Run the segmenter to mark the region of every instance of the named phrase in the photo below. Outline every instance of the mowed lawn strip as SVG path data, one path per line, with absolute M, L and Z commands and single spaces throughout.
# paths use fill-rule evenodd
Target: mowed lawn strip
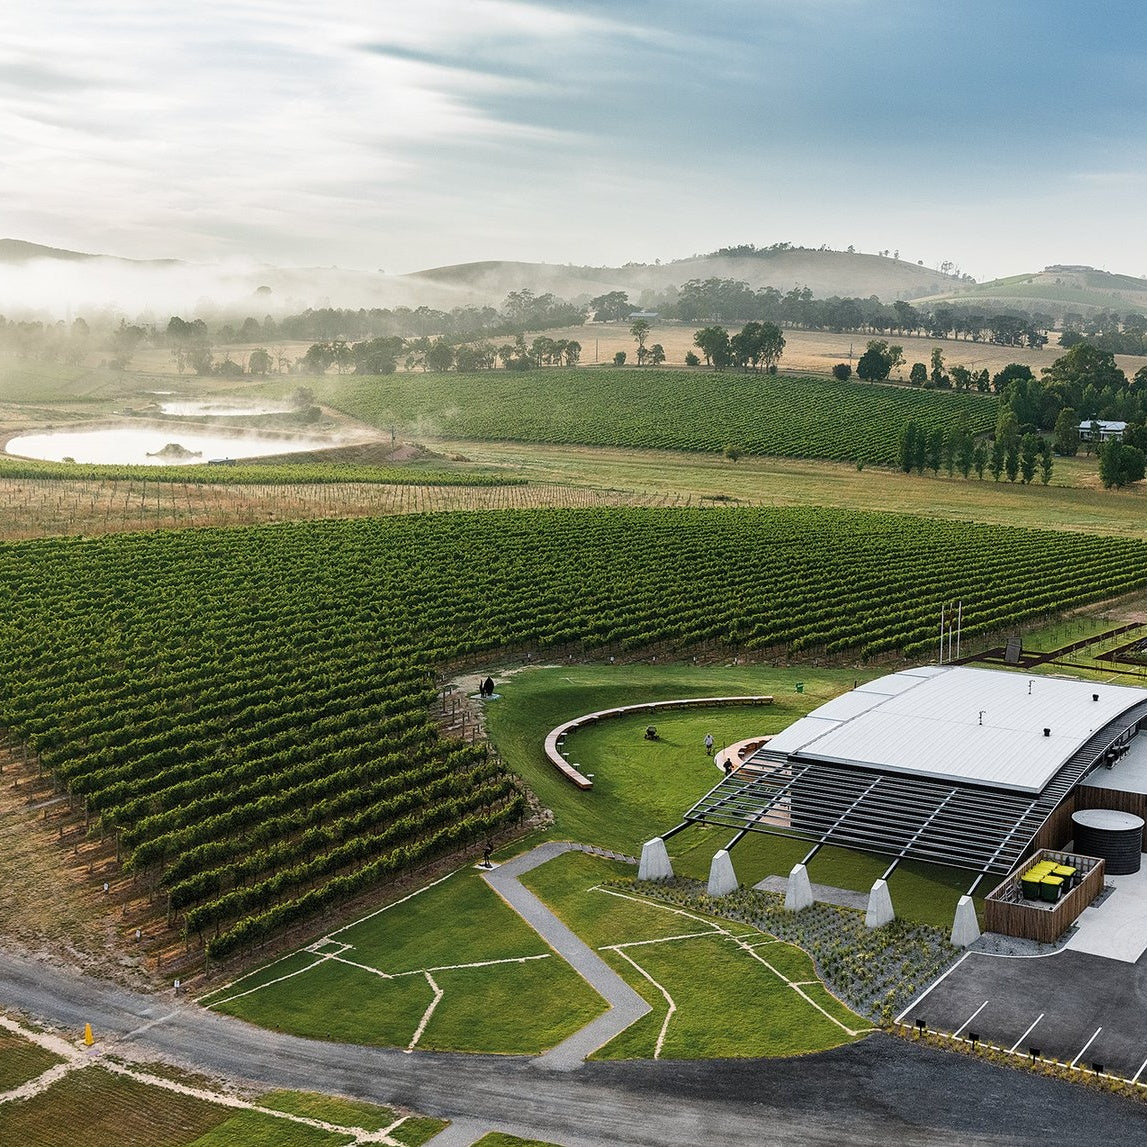
M 454 872 L 449 878 L 332 934 L 331 939 L 353 947 L 346 957 L 390 973 L 536 955 L 551 951 L 531 928 L 497 896 L 473 867 Z
M 409 1147 L 419 1147 L 437 1135 L 449 1125 L 449 1121 L 428 1116 L 416 1116 L 408 1117 L 390 1133 L 390 1137 Z
M 350 1128 L 359 1128 L 369 1131 L 379 1131 L 393 1124 L 400 1116 L 391 1108 L 358 1100 L 316 1093 L 285 1090 L 278 1090 L 261 1095 L 256 1103 L 261 1107 Z
M 215 1006 L 217 1010 L 258 1025 L 303 1037 L 368 1045 L 406 1047 L 435 995 L 424 976 L 416 974 L 388 980 L 372 972 L 334 960 L 327 960 L 310 972 Z
M 415 1115 L 402 1116 L 391 1108 L 345 1097 L 294 1091 L 274 1091 L 261 1096 L 257 1102 L 260 1106 L 341 1126 L 369 1131 L 381 1131 L 401 1120 L 391 1133 L 391 1137 L 411 1147 L 418 1147 L 448 1126 L 448 1121 L 427 1116 Z

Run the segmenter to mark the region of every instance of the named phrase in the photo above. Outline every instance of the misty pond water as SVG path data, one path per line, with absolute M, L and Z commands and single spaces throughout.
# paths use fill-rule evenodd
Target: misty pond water
M 295 408 L 290 403 L 256 402 L 247 400 L 240 402 L 229 402 L 225 400 L 175 400 L 159 402 L 159 409 L 164 415 L 186 417 L 233 417 L 287 413 Z
M 142 428 L 137 426 L 28 434 L 12 438 L 5 447 L 7 454 L 47 461 L 71 460 L 80 463 L 125 464 L 135 465 L 197 464 L 219 459 L 237 459 L 327 449 L 335 444 L 329 435 L 280 435 L 256 432 L 227 433 L 207 430 L 193 430 L 174 424 L 169 426 Z

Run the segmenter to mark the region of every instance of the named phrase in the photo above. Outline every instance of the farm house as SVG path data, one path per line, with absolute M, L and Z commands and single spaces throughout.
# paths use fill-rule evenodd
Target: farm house
M 888 882 L 905 859 L 970 870 L 969 888 L 956 912 L 953 942 L 971 943 L 979 933 L 971 894 L 1000 884 L 988 898 L 1015 905 L 1025 899 L 1020 883 L 1034 853 L 1061 850 L 1081 829 L 1072 816 L 1082 810 L 1100 810 L 1088 846 L 1118 864 L 1132 847 L 1137 870 L 1147 801 L 1147 737 L 1136 737 L 1147 724 L 1147 689 L 959 666 L 924 666 L 886 675 L 827 702 L 767 741 L 688 811 L 680 825 L 647 844 L 642 860 L 647 876 L 668 875 L 663 839 L 693 824 L 728 827 L 737 833 L 714 858 L 709 890 L 716 895 L 737 887 L 731 852 L 747 832 L 763 832 L 807 842 L 810 850 L 789 876 L 787 905 L 798 909 L 813 899 L 807 868 L 826 844 L 887 855 L 890 864 L 871 892 L 868 917 L 877 924 L 893 916 Z M 1054 916 L 1041 916 L 1033 926 L 1041 935 L 1070 923 L 1069 915 L 1089 900 L 1082 886 Z M 1083 862 L 1074 868 L 1090 872 L 1095 865 Z M 1088 887 L 1103 884 L 1101 869 Z
M 1093 419 L 1081 422 L 1079 428 L 1079 436 L 1081 441 L 1105 441 L 1116 438 L 1122 438 L 1127 426 L 1126 421 L 1118 421 Z

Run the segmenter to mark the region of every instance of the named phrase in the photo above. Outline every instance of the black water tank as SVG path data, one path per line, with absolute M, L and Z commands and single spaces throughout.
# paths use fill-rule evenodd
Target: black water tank
M 1072 817 L 1074 832 L 1073 851 L 1083 855 L 1101 858 L 1106 862 L 1106 873 L 1110 875 L 1128 875 L 1140 871 L 1143 842 L 1144 819 L 1133 814 L 1105 809 L 1087 809 L 1075 812 Z

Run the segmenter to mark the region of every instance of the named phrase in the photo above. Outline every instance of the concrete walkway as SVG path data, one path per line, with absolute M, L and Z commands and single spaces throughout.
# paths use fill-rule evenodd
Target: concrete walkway
M 820 884 L 813 883 L 811 887 L 814 901 L 864 911 L 868 908 L 869 894 Z M 753 885 L 753 889 L 781 895 L 786 895 L 788 884 L 788 878 L 784 876 L 772 875 Z
M 535 896 L 520 883 L 519 877 L 561 854 L 579 849 L 577 845 L 561 842 L 547 842 L 486 873 L 485 878 L 490 885 L 557 954 L 567 961 L 582 978 L 609 1003 L 610 1009 L 534 1061 L 537 1065 L 557 1070 L 571 1070 L 582 1066 L 586 1057 L 607 1043 L 651 1010 L 651 1006 Z
M 1077 931 L 1065 945 L 1067 949 L 1104 957 L 1132 964 L 1136 963 L 1147 949 L 1147 865 L 1137 873 L 1128 875 L 1106 875 L 1105 884 L 1114 885 L 1114 891 L 1098 904 L 1091 905 L 1076 919 Z
M 442 1131 L 424 1144 L 424 1147 L 469 1147 L 483 1137 L 489 1129 L 485 1124 L 479 1121 L 470 1119 L 457 1119 Z

